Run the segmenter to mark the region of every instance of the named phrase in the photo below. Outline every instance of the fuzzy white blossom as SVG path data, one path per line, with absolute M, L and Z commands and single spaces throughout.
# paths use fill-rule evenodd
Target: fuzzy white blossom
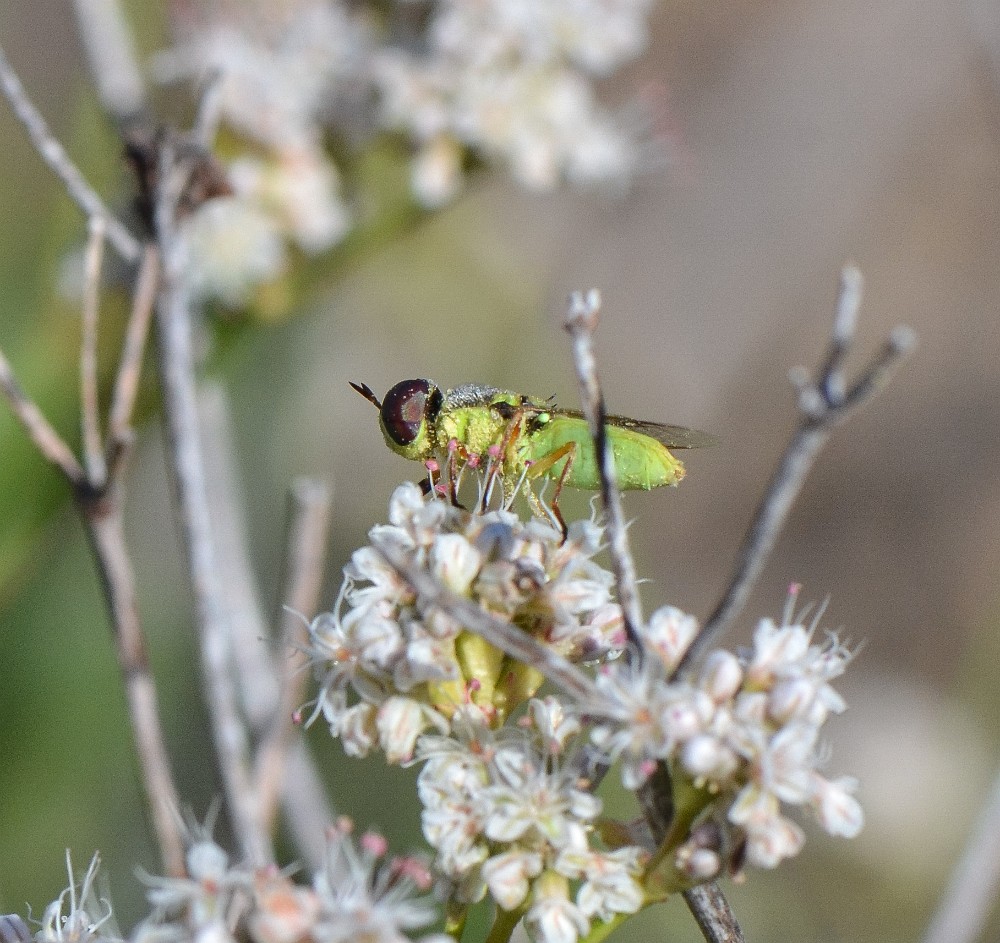
M 818 746 L 821 726 L 830 713 L 843 711 L 845 703 L 829 683 L 843 672 L 852 655 L 833 635 L 822 643 L 815 642 L 816 624 L 809 627 L 795 622 L 790 604 L 782 624 L 763 618 L 755 631 L 752 648 L 739 658 L 723 650 L 711 653 L 700 668 L 670 680 L 684 647 L 693 635 L 693 625 L 672 608 L 655 613 L 643 631 L 644 659 L 603 665 L 596 682 L 606 701 L 606 719 L 597 721 L 591 739 L 609 761 L 621 760 L 623 782 L 629 789 L 641 785 L 659 761 L 670 763 L 674 776 L 688 776 L 695 788 L 709 790 L 714 806 L 725 809 L 724 827 L 734 832 L 723 841 L 744 848 L 747 862 L 768 868 L 799 852 L 805 838 L 799 826 L 782 814 L 782 806 L 809 806 L 829 834 L 852 837 L 863 827 L 863 812 L 853 794 L 857 785 L 852 779 L 827 780 L 818 772 L 821 756 Z M 716 850 L 693 847 L 679 853 L 678 866 L 692 876 L 712 870 Z
M 650 0 L 440 0 L 432 8 L 421 50 L 385 47 L 375 56 L 375 73 L 382 95 L 386 122 L 411 134 L 420 148 L 414 170 L 414 191 L 429 205 L 438 205 L 458 190 L 461 167 L 456 157 L 460 146 L 468 147 L 482 159 L 506 163 L 519 181 L 534 189 L 550 189 L 565 180 L 576 182 L 610 181 L 620 185 L 634 174 L 641 163 L 635 138 L 620 119 L 598 105 L 592 81 L 637 56 L 646 45 Z
M 540 938 L 556 932 L 554 925 L 584 933 L 594 915 L 607 922 L 616 913 L 635 913 L 645 899 L 638 879 L 648 852 L 633 846 L 609 851 L 594 845 L 595 825 L 603 804 L 579 779 L 574 760 L 581 741 L 579 732 L 561 716 L 564 710 L 552 699 L 531 702 L 528 717 L 540 719 L 540 725 L 530 721 L 498 731 L 491 730 L 484 714 L 471 707 L 455 723 L 456 737 L 423 736 L 418 744 L 418 759 L 425 761 L 419 779 L 424 834 L 436 851 L 435 867 L 450 880 L 459 899 L 473 901 L 486 892 L 505 910 L 513 910 L 533 899 Z M 567 889 L 555 910 L 551 909 L 553 887 Z M 569 900 L 575 886 L 576 901 Z
M 311 623 L 309 653 L 321 687 L 315 711 L 323 714 L 335 736 L 347 737 L 345 747 L 360 755 L 368 753 L 373 717 L 379 745 L 397 762 L 408 762 L 417 735 L 432 727 L 445 732 L 455 711 L 471 701 L 495 718 L 514 709 L 542 682 L 524 666 L 508 665 L 501 654 L 445 613 L 418 606 L 416 597 L 378 549 L 388 547 L 428 573 L 455 594 L 475 601 L 483 610 L 507 618 L 572 661 L 600 660 L 624 644 L 620 609 L 612 600 L 613 576 L 591 559 L 600 547 L 600 530 L 592 522 L 575 522 L 564 542 L 560 533 L 537 519 L 525 523 L 505 510 L 472 515 L 437 497 L 424 497 L 416 484 L 398 487 L 389 504 L 389 523 L 371 529 L 371 544 L 356 551 L 344 571 L 344 582 L 334 611 L 320 615 Z M 575 722 L 554 713 L 546 724 L 553 738 L 566 736 L 559 726 Z M 357 717 L 357 704 L 367 704 L 372 709 Z
M 391 498 L 387 523 L 371 528 L 369 545 L 352 554 L 334 610 L 314 619 L 308 652 L 321 687 L 312 717 L 323 715 L 348 752 L 363 755 L 378 745 L 391 763 L 420 765 L 417 787 L 424 835 L 434 851 L 434 866 L 455 905 L 469 905 L 488 895 L 502 910 L 523 912 L 523 923 L 534 940 L 574 943 L 601 922 L 639 911 L 648 900 L 750 865 L 769 868 L 800 852 L 805 835 L 788 810 L 806 806 L 830 834 L 853 837 L 864 823 L 853 779 L 828 779 L 820 773 L 822 723 L 846 706 L 831 684 L 845 669 L 852 653 L 832 635 L 818 642 L 816 620 L 808 627 L 794 616 L 794 593 L 781 622 L 761 619 L 746 652 L 713 651 L 699 663 L 677 670 L 698 629 L 697 620 L 675 607 L 663 607 L 638 629 L 638 647 L 627 646 L 610 573 L 595 562 L 603 534 L 594 521 L 573 522 L 565 537 L 539 518 L 523 522 L 508 510 L 468 512 L 414 485 L 402 485 Z M 595 671 L 592 691 L 575 703 L 563 696 L 535 697 L 542 674 L 494 648 L 462 624 L 461 611 L 420 599 L 400 573 L 418 569 L 444 590 L 510 623 L 586 671 Z M 639 790 L 661 762 L 669 768 L 675 814 L 685 825 L 653 860 L 627 826 L 601 821 L 602 805 L 586 773 L 597 762 L 618 766 L 625 787 Z
M 508 167 L 516 179 L 534 189 L 550 189 L 560 183 L 608 183 L 620 190 L 649 162 L 639 123 L 600 106 L 593 83 L 638 56 L 646 45 L 652 0 L 435 0 L 419 11 L 411 1 L 285 0 L 279 4 L 258 0 L 223 5 L 197 0 L 175 14 L 175 42 L 153 58 L 153 74 L 160 82 L 211 82 L 225 137 L 220 152 L 233 191 L 229 208 L 195 224 L 195 295 L 234 308 L 251 304 L 260 288 L 279 279 L 291 263 L 293 249 L 314 255 L 338 244 L 347 235 L 355 216 L 341 193 L 341 175 L 332 154 L 349 155 L 380 131 L 402 132 L 412 144 L 412 194 L 424 207 L 440 207 L 459 192 L 468 158 Z

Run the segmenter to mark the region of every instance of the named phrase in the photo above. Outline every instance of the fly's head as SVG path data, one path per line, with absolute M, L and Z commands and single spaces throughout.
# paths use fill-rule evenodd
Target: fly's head
M 410 460 L 422 461 L 431 457 L 435 448 L 434 428 L 443 400 L 442 392 L 432 381 L 425 379 L 404 380 L 394 385 L 380 402 L 367 385 L 351 383 L 352 388 L 378 408 L 380 426 L 387 445 L 396 453 Z

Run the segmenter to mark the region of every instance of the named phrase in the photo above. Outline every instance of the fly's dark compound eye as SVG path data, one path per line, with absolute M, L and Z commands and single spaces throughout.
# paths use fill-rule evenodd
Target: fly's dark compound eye
M 441 406 L 442 394 L 430 381 L 423 379 L 401 381 L 391 388 L 383 399 L 380 412 L 382 423 L 389 437 L 400 446 L 410 445 L 419 435 L 422 423 L 427 419 L 433 420 Z

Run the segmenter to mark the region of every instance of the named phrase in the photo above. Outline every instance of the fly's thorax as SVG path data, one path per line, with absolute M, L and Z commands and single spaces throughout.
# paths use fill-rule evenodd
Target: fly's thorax
M 485 457 L 490 446 L 501 443 L 507 422 L 493 409 L 486 405 L 443 409 L 438 418 L 436 434 L 438 450 L 447 449 L 448 443 L 455 439 L 470 455 L 477 455 Z

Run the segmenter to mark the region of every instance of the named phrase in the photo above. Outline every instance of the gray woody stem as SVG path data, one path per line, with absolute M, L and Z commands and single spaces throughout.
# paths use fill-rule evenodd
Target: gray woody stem
M 184 874 L 184 848 L 178 824 L 179 800 L 164 741 L 155 688 L 139 616 L 134 576 L 125 543 L 122 522 L 122 493 L 118 476 L 123 466 L 118 462 L 111 477 L 94 482 L 72 452 L 18 384 L 5 357 L 0 352 L 0 390 L 40 453 L 62 473 L 69 485 L 94 554 L 110 616 L 145 791 L 166 873 L 177 876 Z M 121 418 L 127 423 L 127 413 Z
M 88 219 L 99 218 L 106 224 L 108 240 L 123 258 L 133 262 L 139 259 L 141 249 L 139 241 L 109 212 L 100 198 L 73 163 L 62 146 L 52 134 L 43 118 L 28 97 L 18 77 L 12 68 L 4 52 L 0 48 L 0 89 L 26 130 L 40 157 L 61 180 L 69 196 L 83 211 Z
M 985 807 L 970 833 L 966 846 L 924 935 L 922 943 L 973 943 L 981 938 L 987 920 L 995 905 L 1000 887 L 1000 771 L 998 771 Z
M 247 731 L 241 718 L 231 650 L 232 628 L 218 569 L 218 556 L 212 525 L 203 457 L 199 440 L 190 298 L 187 285 L 185 248 L 177 232 L 177 208 L 191 171 L 190 162 L 178 157 L 176 147 L 169 141 L 162 146 L 158 178 L 161 182 L 156 198 L 155 219 L 156 238 L 163 261 L 162 279 L 156 305 L 159 369 L 168 442 L 168 450 L 194 602 L 200 646 L 202 672 L 216 752 L 233 829 L 242 855 L 254 866 L 271 861 L 270 840 L 260 820 L 251 777 Z
M 791 379 L 797 390 L 801 422 L 782 457 L 741 546 L 732 579 L 720 601 L 695 638 L 675 671 L 675 676 L 695 661 L 725 631 L 742 608 L 772 551 L 789 512 L 820 451 L 834 428 L 883 388 L 903 357 L 915 344 L 915 335 L 906 325 L 895 328 L 879 353 L 863 371 L 852 387 L 847 388 L 842 371 L 843 361 L 854 339 L 861 294 L 861 273 L 855 268 L 847 265 L 842 271 L 830 345 L 816 380 L 810 380 L 803 370 L 792 371 Z
M 607 446 L 605 403 L 598 378 L 593 343 L 600 310 L 600 295 L 595 289 L 585 294 L 575 292 L 570 298 L 565 325 L 572 338 L 574 364 L 580 389 L 582 406 L 593 438 L 601 484 L 601 493 L 606 521 L 606 530 L 619 603 L 621 607 L 626 634 L 635 652 L 641 652 L 639 633 L 643 620 L 637 585 L 636 569 L 629 545 L 615 469 L 613 456 Z
M 283 605 L 277 621 L 279 627 L 277 661 L 280 696 L 255 755 L 255 776 L 262 819 L 267 823 L 273 821 L 278 796 L 284 796 L 286 814 L 296 831 L 294 822 L 305 808 L 302 797 L 291 795 L 299 791 L 299 783 L 287 775 L 290 754 L 294 751 L 299 768 L 309 759 L 304 742 L 293 739 L 293 713 L 304 699 L 309 676 L 303 650 L 308 640 L 307 621 L 315 614 L 321 590 L 332 498 L 328 486 L 316 480 L 301 478 L 294 481 L 289 496 L 289 512 L 281 596 Z M 325 818 L 324 825 L 333 820 L 324 805 L 308 815 L 314 822 Z
M 636 652 L 641 652 L 640 628 L 643 624 L 634 559 L 630 551 L 612 455 L 608 448 L 605 423 L 606 409 L 598 378 L 593 343 L 600 307 L 600 298 L 595 289 L 584 295 L 577 292 L 571 296 L 565 325 L 572 337 L 574 359 L 584 413 L 588 420 L 595 447 L 607 530 L 619 601 L 622 607 L 627 635 Z M 684 893 L 685 899 L 708 943 L 743 943 L 743 934 L 718 885 L 713 882 Z M 669 827 L 671 786 L 669 773 L 664 764 L 658 764 L 657 771 L 640 794 L 650 827 L 659 843 Z

